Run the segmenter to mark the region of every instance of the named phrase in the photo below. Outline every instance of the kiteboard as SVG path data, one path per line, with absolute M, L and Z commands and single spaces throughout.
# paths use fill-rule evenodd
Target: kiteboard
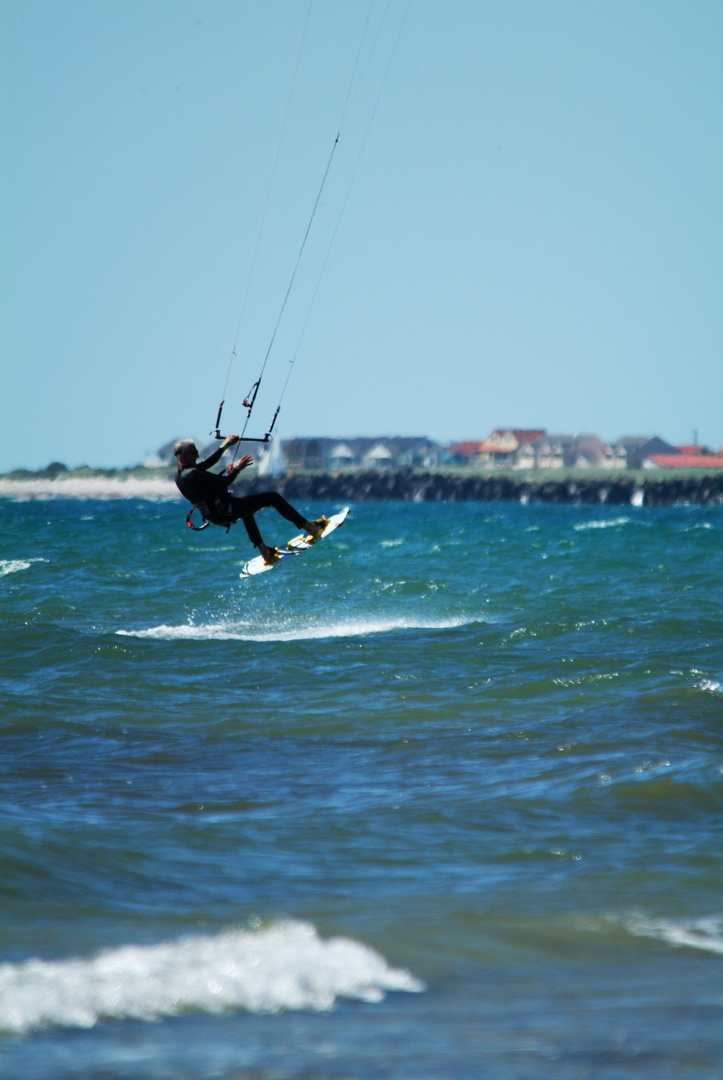
M 307 550 L 334 531 L 343 524 L 351 508 L 347 507 L 328 519 L 320 532 L 314 537 L 307 534 L 302 534 L 290 539 L 284 547 L 277 549 L 279 555 L 272 563 L 267 563 L 261 554 L 257 556 L 244 564 L 241 569 L 240 578 L 246 578 L 263 573 L 279 565 L 288 558 Z

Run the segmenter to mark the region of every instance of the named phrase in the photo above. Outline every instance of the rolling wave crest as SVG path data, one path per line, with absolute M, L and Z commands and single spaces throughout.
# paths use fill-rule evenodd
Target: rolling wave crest
M 380 1002 L 387 991 L 421 992 L 423 985 L 406 971 L 390 967 L 382 956 L 363 944 L 347 938 L 321 939 L 312 925 L 289 920 L 264 929 L 230 931 L 214 936 L 187 938 L 151 946 L 127 946 L 105 951 L 91 959 L 73 959 L 49 962 L 38 959 L 0 966 L 0 1029 L 17 1034 L 54 1026 L 90 1028 L 102 1018 L 151 1020 L 192 1010 L 214 1013 L 234 1009 L 271 1013 L 286 1010 L 326 1010 L 340 997 L 372 1003 Z
M 641 915 L 631 915 L 624 920 L 625 929 L 637 936 L 647 937 L 676 946 L 691 948 L 723 955 L 723 918 L 716 917 L 682 920 L 651 918 Z
M 274 642 L 312 640 L 359 636 L 417 629 L 436 630 L 451 629 L 467 625 L 476 620 L 465 617 L 456 617 L 429 619 L 399 616 L 379 617 L 355 616 L 351 618 L 332 618 L 304 624 L 297 620 L 291 625 L 282 623 L 270 626 L 229 620 L 205 624 L 162 625 L 136 630 L 116 630 L 118 635 L 160 640 L 238 640 L 262 642 Z

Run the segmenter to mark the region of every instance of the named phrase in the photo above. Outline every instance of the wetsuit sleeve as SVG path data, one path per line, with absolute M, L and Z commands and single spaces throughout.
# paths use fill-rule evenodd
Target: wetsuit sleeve
M 243 467 L 239 465 L 222 475 L 227 487 L 234 483 Z
M 206 458 L 197 462 L 195 467 L 203 470 L 207 470 L 219 461 L 224 451 L 220 445 Z

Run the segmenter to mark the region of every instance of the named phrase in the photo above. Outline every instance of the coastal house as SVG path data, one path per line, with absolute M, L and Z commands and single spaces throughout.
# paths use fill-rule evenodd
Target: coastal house
M 282 440 L 281 447 L 285 463 L 290 468 L 319 468 L 324 464 L 324 460 L 328 455 L 329 448 L 326 444 L 337 445 L 338 440 L 328 440 L 316 438 L 296 438 L 289 440 Z
M 695 443 L 693 444 L 675 444 L 675 450 L 682 454 L 699 456 L 702 455 L 711 455 L 716 456 L 713 450 L 706 446 Z
M 454 464 L 471 465 L 479 461 L 481 453 L 482 441 L 474 440 L 467 440 L 449 446 L 448 453 L 451 460 Z
M 612 447 L 595 435 L 577 435 L 572 440 L 566 456 L 566 464 L 575 468 L 606 468 L 621 467 L 622 457 L 616 455 Z
M 321 437 L 309 439 L 301 438 L 283 441 L 282 448 L 285 460 L 289 468 L 320 468 L 332 471 L 347 469 L 364 469 L 385 470 L 391 468 L 414 467 L 430 467 L 437 464 L 443 452 L 443 447 L 426 437 L 391 437 L 334 439 Z
M 530 449 L 534 454 L 534 461 L 530 467 L 534 467 L 542 469 L 551 469 L 562 468 L 565 463 L 565 456 L 566 450 L 572 440 L 571 436 L 554 435 L 543 437 L 527 448 L 523 448 L 524 458 L 521 460 L 528 461 Z
M 709 453 L 684 453 L 679 451 L 675 454 L 653 454 L 643 460 L 641 468 L 648 469 L 662 468 L 667 469 L 723 469 L 723 454 L 716 455 Z
M 536 467 L 537 454 L 533 443 L 526 443 L 520 447 L 515 455 L 514 462 L 514 467 L 520 469 L 532 468 Z
M 410 438 L 398 437 L 387 441 L 394 456 L 396 465 L 400 467 L 416 467 L 429 468 L 438 465 L 442 459 L 448 456 L 444 448 L 434 441 L 427 438 L 410 437 Z
M 643 435 L 645 436 L 625 436 L 617 440 L 613 445 L 615 452 L 625 457 L 625 464 L 627 468 L 641 468 L 644 460 L 652 455 L 659 454 L 673 455 L 678 453 L 676 447 L 657 436 Z
M 365 453 L 362 459 L 362 464 L 364 468 L 391 468 L 393 461 L 393 455 L 390 449 L 382 442 L 378 442 Z
M 545 429 L 495 429 L 480 446 L 477 459 L 482 463 L 492 465 L 514 465 L 518 454 L 522 447 L 527 446 L 534 443 L 545 435 Z
M 355 459 L 354 453 L 350 447 L 344 442 L 340 442 L 331 448 L 329 458 L 329 463 L 331 468 L 336 471 L 337 470 L 351 467 L 354 463 Z
M 564 435 L 543 435 L 533 441 L 523 443 L 514 455 L 513 462 L 515 468 L 524 469 L 530 468 L 553 469 L 565 467 L 572 468 L 617 468 L 625 466 L 625 459 L 615 452 L 613 447 L 596 436 L 588 434 Z

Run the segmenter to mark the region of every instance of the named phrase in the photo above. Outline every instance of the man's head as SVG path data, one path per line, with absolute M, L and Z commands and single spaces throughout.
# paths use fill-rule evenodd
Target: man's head
M 189 439 L 179 439 L 174 446 L 174 454 L 181 465 L 189 464 L 195 460 L 198 456 L 198 450 L 193 440 Z

